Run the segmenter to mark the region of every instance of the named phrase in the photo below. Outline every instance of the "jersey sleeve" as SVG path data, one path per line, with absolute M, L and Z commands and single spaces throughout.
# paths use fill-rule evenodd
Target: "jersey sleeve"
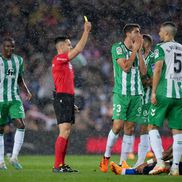
M 164 51 L 161 47 L 160 45 L 156 45 L 154 52 L 154 62 L 156 63 L 158 61 L 164 61 L 165 60 L 165 56 Z
M 119 44 L 114 44 L 112 47 L 111 54 L 112 52 L 112 57 L 116 60 L 120 58 L 125 58 L 125 56 L 124 52 L 122 48 Z

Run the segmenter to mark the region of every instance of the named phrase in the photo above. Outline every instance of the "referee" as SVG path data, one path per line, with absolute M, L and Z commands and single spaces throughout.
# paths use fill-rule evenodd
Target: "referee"
M 77 170 L 73 170 L 70 166 L 66 165 L 64 161 L 67 149 L 68 144 L 68 140 L 71 130 L 71 125 L 75 123 L 74 104 L 74 70 L 70 61 L 78 55 L 84 48 L 86 44 L 91 28 L 91 22 L 85 21 L 83 34 L 80 40 L 77 44 L 75 48 L 72 48 L 71 42 L 68 37 L 63 37 L 59 36 L 55 38 L 55 46 L 57 51 L 57 55 L 53 58 L 52 65 L 52 74 L 54 82 L 55 88 L 54 99 L 54 103 L 53 103 L 59 129 L 59 135 L 55 143 L 55 160 L 53 170 L 53 172 L 57 173 L 74 172 L 78 172 Z

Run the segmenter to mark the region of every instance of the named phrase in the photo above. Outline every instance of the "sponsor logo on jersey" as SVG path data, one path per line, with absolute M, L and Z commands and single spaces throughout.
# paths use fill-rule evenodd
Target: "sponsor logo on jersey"
M 117 46 L 116 51 L 118 55 L 122 54 L 122 48 L 120 47 L 118 47 Z
M 182 76 L 180 75 L 174 75 L 173 73 L 169 75 L 166 75 L 166 78 L 170 78 L 170 79 L 175 81 L 180 82 L 182 81 Z
M 12 68 L 10 69 L 8 69 L 6 73 L 7 76 L 13 76 L 14 74 L 14 69 Z
M 63 58 L 57 57 L 57 60 L 60 61 L 67 61 L 67 58 Z

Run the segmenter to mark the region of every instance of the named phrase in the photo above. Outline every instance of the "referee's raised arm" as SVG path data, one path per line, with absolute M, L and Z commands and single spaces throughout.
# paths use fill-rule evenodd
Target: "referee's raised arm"
M 68 56 L 69 60 L 70 60 L 76 57 L 84 48 L 86 44 L 91 28 L 91 23 L 87 21 L 86 21 L 84 25 L 84 30 L 82 36 L 80 40 L 76 45 L 74 48 L 69 51 Z
M 80 40 L 74 48 L 72 48 L 71 41 L 68 37 L 64 36 L 59 36 L 55 38 L 55 46 L 57 51 L 57 55 L 53 57 L 52 64 L 52 73 L 55 87 L 54 100 L 53 104 L 57 120 L 57 124 L 59 129 L 59 134 L 56 140 L 55 145 L 55 158 L 53 170 L 54 173 L 59 173 L 78 172 L 78 170 L 73 169 L 69 166 L 65 164 L 65 158 L 67 150 L 69 137 L 71 132 L 72 126 L 75 122 L 75 110 L 78 111 L 78 108 L 75 109 L 74 100 L 74 68 L 71 63 L 70 60 L 77 56 L 84 48 L 88 38 L 91 27 L 91 23 L 86 19 L 85 21 L 83 34 Z

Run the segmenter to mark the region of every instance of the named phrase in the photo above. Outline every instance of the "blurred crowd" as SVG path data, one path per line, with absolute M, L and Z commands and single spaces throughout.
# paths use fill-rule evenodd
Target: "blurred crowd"
M 152 35 L 155 43 L 159 41 L 158 33 L 160 24 L 167 20 L 174 21 L 177 25 L 179 31 L 175 39 L 182 44 L 182 1 L 178 0 L 143 0 L 139 1 L 135 0 L 130 1 L 126 0 L 111 0 L 103 1 L 91 0 L 89 1 L 81 0 L 14 0 L 8 1 L 2 0 L 0 4 L 1 9 L 0 14 L 0 39 L 4 36 L 11 35 L 15 38 L 16 44 L 16 53 L 21 55 L 24 59 L 25 71 L 24 77 L 33 95 L 31 102 L 25 101 L 24 93 L 21 93 L 26 111 L 26 127 L 31 130 L 54 130 L 56 125 L 56 120 L 52 104 L 52 91 L 54 88 L 51 75 L 51 60 L 56 53 L 54 47 L 54 38 L 58 35 L 67 35 L 71 37 L 73 45 L 79 40 L 83 29 L 83 15 L 87 15 L 93 26 L 89 41 L 84 51 L 72 62 L 75 68 L 76 100 L 76 104 L 82 109 L 76 116 L 75 130 L 84 131 L 102 131 L 102 133 L 107 133 L 111 125 L 112 109 L 112 99 L 113 73 L 111 55 L 111 47 L 113 43 L 122 40 L 122 27 L 127 23 L 135 22 L 140 24 L 142 28 L 142 33 L 148 33 Z

